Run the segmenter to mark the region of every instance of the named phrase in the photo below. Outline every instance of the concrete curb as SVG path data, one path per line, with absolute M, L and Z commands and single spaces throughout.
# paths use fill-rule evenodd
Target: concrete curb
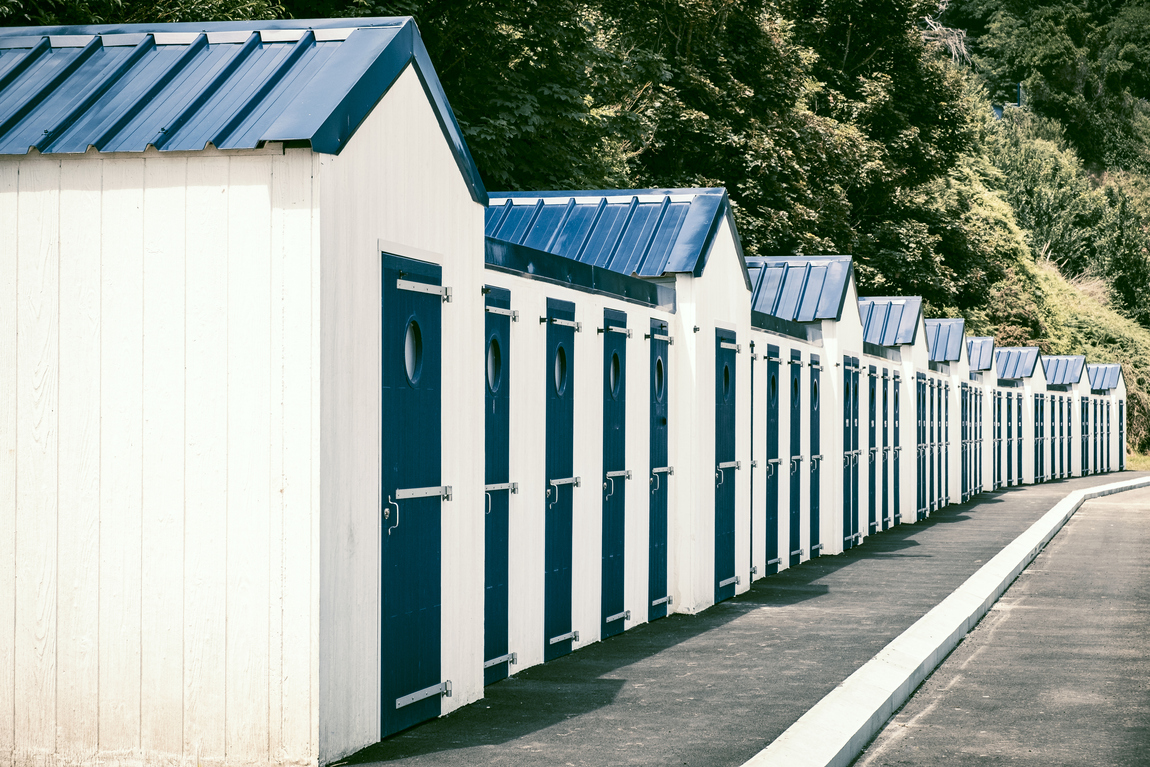
M 790 767 L 847 767 L 918 687 L 966 635 L 1085 501 L 1132 489 L 1150 486 L 1150 477 L 1143 477 L 1071 492 L 943 600 L 834 689 L 764 749 L 745 763 L 744 767 L 783 765 Z

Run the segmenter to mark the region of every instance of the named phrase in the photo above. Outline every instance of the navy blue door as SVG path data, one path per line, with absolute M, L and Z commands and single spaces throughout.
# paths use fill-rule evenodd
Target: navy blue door
M 1108 472 L 1112 470 L 1111 455 L 1111 406 L 1108 401 L 1105 405 L 1106 420 L 1105 435 L 1105 470 Z
M 573 494 L 576 480 L 573 474 L 573 422 L 575 305 L 569 302 L 547 299 L 546 366 L 544 379 L 546 388 L 545 529 L 544 661 L 570 653 L 574 636 L 572 629 L 572 572 Z
M 382 439 L 382 456 L 381 603 L 383 648 L 381 662 L 381 738 L 440 714 L 441 572 L 441 420 L 441 295 L 420 290 L 421 285 L 440 286 L 441 267 L 383 254 L 382 259 L 382 382 L 381 403 L 384 434 L 405 434 L 405 439 Z
M 993 416 L 994 424 L 994 490 L 1000 489 L 1002 485 L 1003 419 L 1003 406 L 1002 393 L 994 390 L 993 394 L 994 400 L 993 404 L 994 410 Z
M 1034 475 L 1035 483 L 1040 483 L 1043 479 L 1043 457 L 1042 444 L 1043 440 L 1042 433 L 1043 427 L 1042 398 L 1042 394 L 1035 394 L 1033 403 L 1034 409 Z
M 916 380 L 916 437 L 917 441 L 916 482 L 916 520 L 920 521 L 925 518 L 925 508 L 927 504 L 926 488 L 927 470 L 927 449 L 926 438 L 927 428 L 926 424 L 927 412 L 926 379 L 924 374 L 918 372 Z
M 800 527 L 801 523 L 800 509 L 801 503 L 802 456 L 801 441 L 801 353 L 796 350 L 791 350 L 790 377 L 790 504 L 789 527 L 789 564 L 793 566 L 799 564 L 801 557 Z
M 928 429 L 929 449 L 929 488 L 927 514 L 936 509 L 937 489 L 936 471 L 937 455 L 937 436 L 936 432 L 937 418 L 936 402 L 937 398 L 936 381 L 932 378 L 928 378 L 929 413 Z
M 900 473 L 901 453 L 900 385 L 901 381 L 900 376 L 896 371 L 893 376 L 893 450 L 894 454 L 893 461 L 893 519 L 895 524 L 901 523 L 901 509 L 900 505 L 901 493 Z
M 1118 421 L 1119 443 L 1118 449 L 1119 455 L 1119 470 L 1125 470 L 1126 466 L 1126 447 L 1125 424 L 1125 402 L 1120 400 L 1118 403 L 1118 413 L 1117 417 Z
M 961 465 L 960 480 L 961 502 L 968 500 L 970 483 L 968 477 L 970 466 L 969 454 L 971 445 L 969 436 L 970 394 L 967 384 L 963 383 L 960 386 L 960 451 Z
M 983 391 L 980 389 L 976 391 L 976 412 L 975 423 L 976 427 L 975 472 L 975 483 L 976 491 L 980 493 L 983 491 L 983 479 L 982 475 L 983 461 L 983 439 L 984 435 L 983 420 Z
M 949 449 L 950 445 L 949 432 L 950 421 L 949 416 L 949 382 L 945 382 L 941 392 L 943 397 L 942 420 L 942 449 L 941 453 L 942 467 L 942 485 L 940 491 L 940 504 L 949 504 L 950 500 L 949 469 Z
M 1013 394 L 1009 392 L 1006 395 L 1005 405 L 1006 417 L 1006 485 L 1009 486 L 1013 485 L 1013 467 L 1014 463 L 1013 448 Z
M 844 356 L 843 444 L 843 550 L 851 549 L 858 541 L 859 536 L 858 493 L 858 457 L 859 447 L 858 424 L 859 397 L 858 392 L 859 379 L 857 358 Z
M 648 586 L 649 594 L 648 621 L 667 616 L 668 606 L 667 575 L 668 570 L 667 541 L 667 508 L 671 468 L 668 464 L 668 415 L 669 339 L 667 323 L 652 319 L 650 333 L 650 462 L 648 483 L 650 487 L 649 500 L 649 573 Z
M 1081 474 L 1085 477 L 1089 472 L 1089 398 L 1083 397 L 1080 402 L 1081 418 L 1080 455 Z
M 889 482 L 888 461 L 890 448 L 889 443 L 889 399 L 888 392 L 889 384 L 888 371 L 885 367 L 882 372 L 882 417 L 881 421 L 882 441 L 881 452 L 882 500 L 881 505 L 882 529 L 889 529 L 891 525 L 889 506 Z
M 809 432 L 811 461 L 810 466 L 809 512 L 809 534 L 811 553 L 811 558 L 819 556 L 822 547 L 820 517 L 821 466 L 822 461 L 820 432 L 821 428 L 820 407 L 820 378 L 821 368 L 819 356 L 812 353 L 810 363 L 810 421 Z
M 603 334 L 604 361 L 603 380 L 603 463 L 601 619 L 601 635 L 603 639 L 623 632 L 628 614 L 624 612 L 626 484 L 629 473 L 626 468 L 626 344 L 627 338 L 625 313 L 605 308 Z
M 1023 476 L 1023 396 L 1021 392 L 1015 397 L 1016 413 L 1016 426 L 1015 430 L 1016 438 L 1016 474 L 1017 482 L 1021 484 Z
M 764 531 L 764 553 L 766 560 L 765 574 L 777 574 L 780 561 L 778 534 L 779 492 L 779 475 L 781 464 L 779 449 L 779 398 L 780 376 L 780 350 L 778 346 L 768 345 L 767 362 L 767 403 L 766 426 L 767 457 L 766 470 L 766 501 Z
M 735 573 L 735 492 L 737 463 L 735 456 L 736 416 L 736 337 L 734 331 L 717 330 L 716 334 L 715 471 L 715 603 L 734 596 L 737 580 Z
M 877 424 L 877 370 L 875 366 L 871 365 L 868 372 L 868 491 L 868 531 L 872 534 L 879 531 L 881 527 L 878 516 L 876 493 L 878 461 Z
M 509 475 L 509 425 L 510 391 L 508 376 L 510 361 L 510 291 L 488 286 L 485 290 L 485 469 L 486 501 L 485 530 L 484 685 L 507 678 L 509 657 L 508 640 L 509 498 L 511 490 Z

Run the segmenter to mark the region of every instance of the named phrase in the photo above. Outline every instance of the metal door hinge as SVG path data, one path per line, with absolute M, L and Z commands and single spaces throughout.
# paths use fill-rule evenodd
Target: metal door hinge
M 448 680 L 441 683 L 396 699 L 396 709 L 398 709 L 422 700 L 439 695 L 446 697 L 452 697 L 452 691 L 451 680 Z
M 651 604 L 652 607 L 661 604 L 665 603 L 670 607 L 673 603 L 673 597 L 669 595 L 652 601 Z
M 805 550 L 802 548 L 799 549 L 794 551 L 790 551 L 790 556 L 794 556 L 797 555 L 801 557 L 801 556 L 805 555 Z
M 730 578 L 720 581 L 718 585 L 720 589 L 727 586 L 732 584 L 737 585 L 741 582 L 739 576 L 736 575 Z
M 610 623 L 614 622 L 618 620 L 631 620 L 631 612 L 627 610 L 605 618 L 604 623 Z
M 442 500 L 447 501 L 452 500 L 452 486 L 439 486 L 437 487 L 431 487 L 404 489 L 397 490 L 395 496 L 396 500 L 403 500 L 427 497 L 439 496 Z
M 750 574 L 752 578 L 757 574 L 758 570 L 757 571 L 757 566 L 752 566 L 750 569 Z
M 578 642 L 579 640 L 579 631 L 572 631 L 549 639 L 549 645 L 553 645 L 564 641 L 571 640 Z
M 721 462 L 717 464 L 717 468 L 721 470 L 732 468 L 737 470 L 741 469 L 741 461 L 728 461 L 726 462 Z
M 606 480 L 603 484 L 603 489 L 606 490 L 610 489 L 605 498 L 606 501 L 614 495 L 614 480 L 619 479 L 630 480 L 632 476 L 631 470 L 621 470 L 619 471 L 610 471 L 605 474 Z
M 741 353 L 741 345 L 733 342 L 721 341 L 720 344 L 720 349 L 733 350 L 737 353 Z
M 397 279 L 397 289 L 407 291 L 440 296 L 445 304 L 452 301 L 452 292 L 450 287 L 446 287 L 402 279 Z
M 619 326 L 606 326 L 602 328 L 597 328 L 597 334 L 603 334 L 609 332 L 624 334 L 628 338 L 632 338 L 632 333 L 631 329 Z
M 816 551 L 821 551 L 823 547 L 823 543 L 819 543 L 819 544 L 812 545 L 811 548 L 812 553 Z
M 512 665 L 517 665 L 517 653 L 513 652 L 502 656 L 485 661 L 483 665 L 484 670 L 506 662 Z
M 779 564 L 781 563 L 781 558 L 777 557 L 767 561 L 766 564 L 768 566 Z
M 510 317 L 512 322 L 519 322 L 519 313 L 517 310 L 507 309 L 491 306 L 485 306 L 485 312 Z
M 581 322 L 561 319 L 557 318 L 550 318 L 545 316 L 540 318 L 540 324 L 548 323 L 559 326 L 572 328 L 576 332 L 581 332 L 582 328 Z
M 674 341 L 673 337 L 668 335 L 658 334 L 651 333 L 653 334 L 645 334 L 643 338 L 657 341 L 661 341 L 666 342 L 670 345 L 673 345 Z

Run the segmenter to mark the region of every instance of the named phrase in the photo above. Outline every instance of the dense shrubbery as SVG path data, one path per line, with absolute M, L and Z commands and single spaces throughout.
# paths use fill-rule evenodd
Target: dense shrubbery
M 745 248 L 751 254 L 836 252 L 854 254 L 862 292 L 921 294 L 932 313 L 968 317 L 971 331 L 995 334 L 1001 344 L 1037 343 L 1050 352 L 1089 352 L 1097 359 L 1121 359 L 1131 391 L 1131 445 L 1150 449 L 1150 330 L 1150 55 L 1150 0 L 1111 3 L 1005 0 L 628 0 L 218 0 L 37 0 L 23 4 L 0 0 L 0 24 L 32 24 L 360 15 L 414 15 L 489 189 L 722 185 L 730 191 Z M 1013 102 L 1021 91 L 1023 104 L 994 119 L 990 101 Z

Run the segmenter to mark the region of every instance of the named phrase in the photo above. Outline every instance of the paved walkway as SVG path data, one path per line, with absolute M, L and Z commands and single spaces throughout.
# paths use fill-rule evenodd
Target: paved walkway
M 749 592 L 694 616 L 674 615 L 526 671 L 488 688 L 485 699 L 360 752 L 350 761 L 432 765 L 739 765 L 761 750 L 813 705 L 949 593 L 1071 490 L 1109 483 L 1138 475 L 1126 473 L 1075 479 L 980 496 L 979 502 L 948 507 L 924 523 L 899 527 L 872 537 L 848 554 L 820 558 L 755 583 Z
M 1150 489 L 1140 489 L 1085 503 L 977 626 L 923 685 L 855 763 L 861 767 L 892 765 L 980 765 L 999 762 L 1026 765 L 1150 765 L 1150 556 Z

